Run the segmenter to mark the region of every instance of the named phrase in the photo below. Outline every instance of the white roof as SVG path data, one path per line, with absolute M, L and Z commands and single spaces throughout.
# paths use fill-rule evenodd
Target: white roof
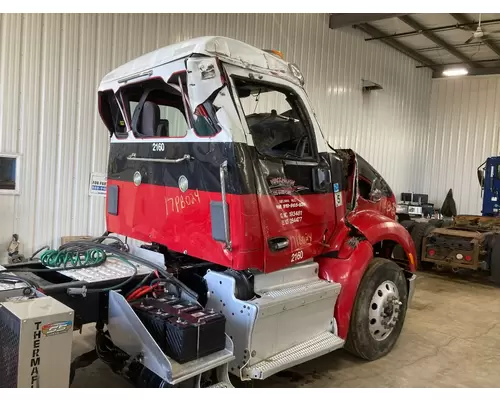
M 122 79 L 126 77 L 150 70 L 155 67 L 187 57 L 193 54 L 201 54 L 209 56 L 217 56 L 223 61 L 250 69 L 263 72 L 268 70 L 285 75 L 288 79 L 297 80 L 289 69 L 289 64 L 285 61 L 276 56 L 237 40 L 229 38 L 217 36 L 206 36 L 192 39 L 165 47 L 146 54 L 127 63 L 117 68 L 106 75 L 103 79 L 101 83 L 105 83 Z

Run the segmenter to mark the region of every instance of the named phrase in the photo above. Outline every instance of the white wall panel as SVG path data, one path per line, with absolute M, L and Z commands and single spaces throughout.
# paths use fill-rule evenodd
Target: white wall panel
M 27 254 L 34 248 L 45 244 L 56 245 L 62 235 L 99 234 L 104 230 L 104 198 L 88 196 L 90 172 L 106 172 L 108 145 L 107 133 L 98 117 L 96 90 L 100 80 L 105 73 L 125 62 L 153 49 L 193 37 L 205 35 L 219 35 L 230 36 L 262 48 L 275 48 L 283 51 L 285 58 L 298 64 L 306 75 L 306 86 L 325 134 L 333 146 L 354 148 L 381 172 L 396 192 L 412 188 L 411 182 L 421 182 L 422 177 L 416 166 L 423 153 L 415 149 L 423 148 L 428 121 L 431 75 L 429 70 L 415 68 L 415 62 L 381 43 L 364 41 L 361 33 L 351 29 L 329 30 L 327 14 L 182 14 L 114 15 L 2 14 L 0 20 L 0 151 L 22 153 L 21 195 L 17 196 L 0 196 L 0 244 L 7 244 L 12 232 L 19 233 Z M 369 79 L 382 85 L 384 90 L 365 95 L 361 92 L 361 78 Z
M 476 173 L 477 167 L 490 156 L 498 156 L 500 149 L 500 76 L 484 76 L 482 77 L 465 77 L 433 80 L 430 108 L 430 120 L 428 141 L 423 148 L 422 161 L 423 185 L 421 190 L 430 194 L 430 200 L 441 206 L 449 189 L 453 191 L 458 213 L 469 214 L 480 214 L 482 201 L 480 189 Z

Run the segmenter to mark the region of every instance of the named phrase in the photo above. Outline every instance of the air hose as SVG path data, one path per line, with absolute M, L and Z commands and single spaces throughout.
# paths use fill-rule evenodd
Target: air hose
M 106 249 L 115 249 L 112 247 L 89 241 L 87 245 L 81 246 L 69 245 L 71 246 L 62 246 L 57 250 L 46 247 L 39 260 L 41 264 L 47 267 L 47 269 L 29 268 L 16 268 L 16 272 L 28 272 L 35 273 L 67 271 L 98 267 L 103 264 L 108 259 L 115 258 L 127 265 L 133 270 L 132 274 L 125 280 L 113 286 L 104 288 L 97 288 L 87 289 L 85 285 L 80 288 L 68 288 L 68 294 L 76 294 L 85 295 L 91 292 L 105 292 L 118 289 L 132 281 L 137 276 L 138 272 L 137 266 L 132 263 L 127 257 L 120 254 L 107 254 Z M 31 259 L 38 253 L 44 249 L 44 247 L 35 253 Z
M 107 259 L 112 258 L 118 259 L 132 268 L 133 272 L 126 280 L 111 287 L 95 289 L 87 289 L 86 287 L 78 288 L 71 288 L 67 290 L 69 294 L 85 294 L 91 292 L 106 292 L 110 290 L 118 289 L 130 282 L 136 277 L 138 272 L 137 267 L 128 260 L 119 255 L 113 254 L 107 255 L 104 249 L 95 247 L 81 248 L 70 247 L 64 248 L 62 247 L 58 250 L 48 249 L 40 256 L 40 262 L 52 271 L 63 271 L 97 267 L 103 264 Z
M 60 267 L 65 268 L 69 265 L 75 267 L 95 267 L 101 265 L 105 262 L 107 257 L 103 249 L 91 248 L 84 250 L 55 250 L 51 249 L 47 250 L 41 255 L 40 260 L 43 265 L 50 268 L 56 268 Z

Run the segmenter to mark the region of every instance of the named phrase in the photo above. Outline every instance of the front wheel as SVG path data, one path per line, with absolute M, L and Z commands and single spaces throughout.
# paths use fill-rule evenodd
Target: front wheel
M 391 351 L 400 335 L 406 314 L 408 293 L 407 284 L 403 271 L 397 264 L 390 260 L 381 258 L 374 258 L 370 263 L 359 285 L 350 322 L 350 327 L 345 347 L 351 353 L 367 360 L 373 360 L 383 357 Z

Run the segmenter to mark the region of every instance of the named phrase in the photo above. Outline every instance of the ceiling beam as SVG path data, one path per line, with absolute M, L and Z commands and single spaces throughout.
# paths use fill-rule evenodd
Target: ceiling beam
M 433 47 L 416 48 L 415 50 L 420 53 L 434 51 L 442 50 L 442 47 L 438 46 L 431 46 Z M 479 45 L 476 43 L 471 43 L 465 44 L 458 44 L 453 46 L 458 49 L 463 48 L 476 47 Z M 494 44 L 499 44 L 500 46 L 500 40 L 494 40 L 488 39 Z
M 458 62 L 453 62 L 449 63 L 446 63 L 432 64 L 425 66 L 417 66 L 417 68 L 431 67 L 435 67 L 435 68 L 452 66 L 457 67 L 464 67 L 464 63 Z M 492 59 L 484 59 L 476 60 L 482 64 L 489 63 L 499 63 L 500 59 L 496 58 Z M 483 69 L 484 66 L 479 67 Z
M 478 25 L 475 23 L 471 25 L 469 24 L 473 21 L 471 21 L 463 14 L 451 13 L 450 14 L 455 20 L 461 24 L 468 24 L 466 28 L 464 28 L 472 32 L 476 30 Z M 483 43 L 494 52 L 498 55 L 500 56 L 500 47 L 494 43 L 491 39 L 485 38 L 487 39 L 483 39 Z
M 368 41 L 384 39 L 389 38 L 399 38 L 412 36 L 421 35 L 425 32 L 438 32 L 454 30 L 459 29 L 467 29 L 475 24 L 473 21 L 468 23 L 458 23 L 451 25 L 441 26 L 432 28 L 428 28 L 416 30 L 394 34 L 389 35 L 385 34 L 379 37 L 377 37 L 366 39 Z M 492 25 L 500 23 L 500 19 L 493 19 L 491 20 L 486 20 L 481 22 L 482 26 Z
M 374 21 L 401 16 L 406 14 L 397 14 L 367 13 L 366 14 L 360 13 L 338 13 L 336 14 L 330 14 L 329 21 L 329 26 L 331 29 L 335 29 Z
M 399 51 L 409 57 L 421 63 L 423 67 L 434 64 L 434 61 L 416 52 L 412 49 L 396 40 L 392 39 L 382 39 L 381 41 L 391 47 Z M 367 23 L 363 23 L 355 26 L 355 28 L 359 29 L 368 34 L 372 36 L 380 36 L 384 34 L 383 32 Z
M 400 20 L 412 28 L 418 31 L 422 31 L 422 35 L 435 43 L 440 46 L 454 56 L 461 60 L 465 63 L 473 67 L 478 68 L 482 66 L 478 63 L 469 59 L 466 55 L 457 50 L 451 45 L 439 37 L 434 33 L 430 31 L 425 31 L 426 28 L 419 23 L 415 20 L 407 15 L 399 17 Z

